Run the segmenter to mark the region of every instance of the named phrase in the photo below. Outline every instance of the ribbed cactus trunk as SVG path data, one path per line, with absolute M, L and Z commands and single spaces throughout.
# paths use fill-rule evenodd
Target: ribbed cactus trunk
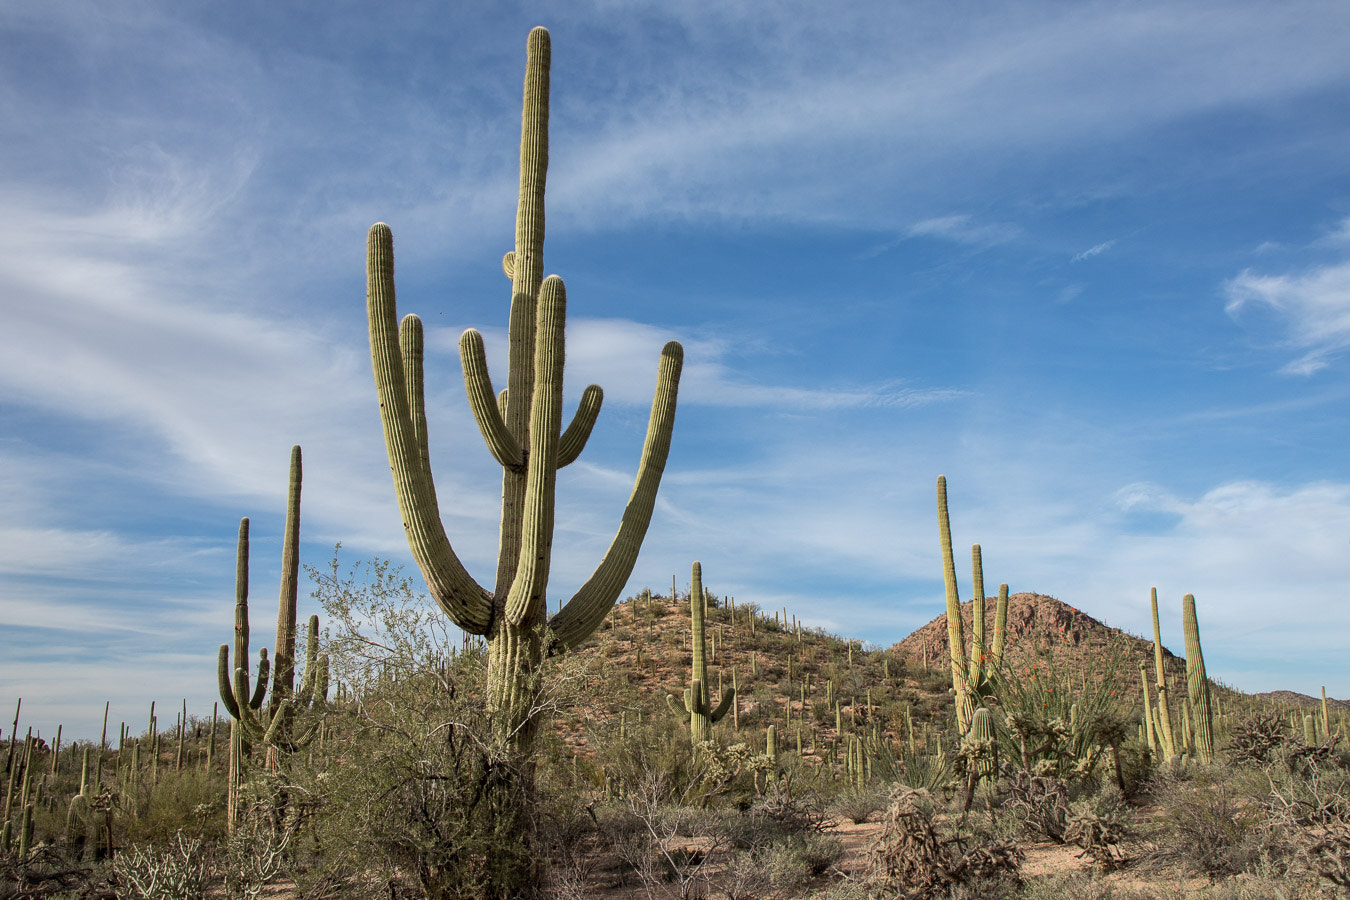
M 986 662 L 985 623 L 985 600 L 981 549 L 979 544 L 974 544 L 971 549 L 972 563 L 972 636 L 968 670 L 969 679 L 972 689 L 978 692 L 981 685 L 983 672 Z
M 970 686 L 966 664 L 964 631 L 955 568 L 948 510 L 946 478 L 940 475 L 937 480 L 937 504 L 941 549 L 943 560 L 950 662 L 955 699 L 958 731 L 963 735 L 968 732 L 975 707 L 973 692 Z
M 1147 745 L 1151 753 L 1157 753 L 1159 747 L 1154 725 L 1154 718 L 1146 669 L 1146 665 L 1141 662 L 1139 668 L 1140 675 L 1144 710 L 1143 722 Z
M 422 325 L 416 315 L 397 322 L 392 233 L 383 222 L 371 227 L 368 244 L 368 311 L 372 362 L 388 456 L 408 543 L 432 596 L 449 618 L 467 633 L 486 636 L 489 647 L 487 701 L 499 737 L 522 754 L 531 748 L 540 663 L 546 651 L 570 649 L 588 638 L 602 623 L 630 575 L 650 520 L 670 444 L 683 351 L 679 343 L 669 342 L 661 352 L 655 397 L 636 481 L 615 538 L 593 575 L 555 615 L 548 618 L 545 599 L 551 559 L 557 469 L 572 463 L 583 450 L 601 406 L 603 392 L 594 384 L 583 391 L 575 417 L 565 431 L 561 429 L 566 295 L 561 278 L 543 278 L 544 202 L 548 155 L 550 40 L 546 29 L 535 28 L 528 39 L 520 154 L 520 187 L 514 249 L 503 258 L 503 268 L 512 285 L 508 330 L 508 370 L 505 390 L 498 395 L 489 376 L 482 336 L 471 328 L 460 337 L 459 347 L 469 405 L 490 452 L 503 469 L 498 565 L 493 590 L 482 588 L 462 566 L 444 531 L 430 465 L 424 400 Z
M 1156 685 L 1158 697 L 1158 717 L 1161 734 L 1159 736 L 1164 757 L 1169 761 L 1177 756 L 1178 752 L 1170 715 L 1169 698 L 1163 646 L 1161 640 L 1159 614 L 1156 588 L 1151 588 L 1151 603 L 1154 638 L 1154 654 Z
M 1006 641 L 1006 632 L 1009 598 L 1009 585 L 1003 582 L 999 587 L 999 592 L 996 603 L 995 625 L 991 657 L 991 667 L 993 672 L 1001 672 Z
M 1186 594 L 1183 599 L 1183 622 L 1185 634 L 1187 679 L 1191 713 L 1193 742 L 1196 757 L 1203 763 L 1211 762 L 1214 755 L 1211 698 L 1202 652 L 1194 595 Z

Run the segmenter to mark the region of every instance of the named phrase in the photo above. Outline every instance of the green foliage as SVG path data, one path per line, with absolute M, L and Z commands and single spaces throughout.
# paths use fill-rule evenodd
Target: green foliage
M 1054 655 L 1044 654 L 1022 670 L 1003 670 L 991 679 L 993 694 L 1003 720 L 997 731 L 1003 755 L 1026 771 L 1066 778 L 1091 778 L 1108 748 L 1124 745 L 1132 715 L 1127 712 L 1123 680 L 1118 677 L 1129 649 L 1121 645 L 1101 659 L 1094 673 L 1076 678 L 1061 670 Z
M 142 778 L 118 798 L 118 826 L 127 841 L 140 844 L 167 845 L 180 833 L 193 839 L 213 843 L 223 838 L 226 830 L 225 811 L 225 780 L 219 772 L 206 772 L 195 768 L 174 771 L 165 767 L 156 779 Z

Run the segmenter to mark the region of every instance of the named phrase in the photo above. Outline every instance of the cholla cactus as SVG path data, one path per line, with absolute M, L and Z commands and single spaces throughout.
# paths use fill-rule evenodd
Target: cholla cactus
M 716 708 L 711 705 L 706 663 L 704 601 L 701 577 L 701 564 L 695 561 L 692 566 L 690 595 L 692 644 L 692 668 L 691 683 L 685 690 L 682 704 L 673 695 L 667 694 L 667 702 L 676 714 L 689 715 L 691 740 L 696 745 L 710 739 L 711 727 L 724 717 L 734 701 L 735 687 L 724 691 Z
M 599 413 L 603 391 L 593 384 L 583 392 L 575 419 L 562 431 L 562 407 L 566 297 L 562 279 L 543 276 L 544 198 L 548 153 L 550 38 L 546 29 L 536 28 L 529 34 L 520 151 L 520 188 L 514 249 L 502 261 L 512 285 L 506 389 L 497 395 L 489 378 L 482 336 L 473 329 L 460 336 L 460 352 L 470 407 L 490 451 L 503 470 L 498 566 L 492 591 L 478 584 L 463 567 L 444 531 L 429 460 L 422 371 L 423 341 L 420 319 L 409 315 L 398 325 L 394 289 L 392 232 L 383 222 L 371 227 L 368 244 L 368 313 L 372 361 L 387 451 L 407 541 L 433 598 L 454 623 L 470 634 L 486 636 L 489 651 L 486 701 L 499 736 L 523 753 L 532 745 L 539 667 L 545 652 L 577 647 L 601 625 L 630 575 L 650 520 L 670 445 L 683 352 L 679 343 L 669 342 L 661 353 L 654 401 L 636 481 L 614 540 L 592 576 L 557 614 L 548 617 L 545 596 L 550 571 L 557 471 L 580 456 Z

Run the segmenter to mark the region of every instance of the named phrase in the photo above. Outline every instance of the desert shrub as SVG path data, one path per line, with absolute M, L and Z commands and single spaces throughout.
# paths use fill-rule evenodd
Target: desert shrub
M 535 826 L 542 816 L 532 768 L 517 759 L 485 708 L 486 658 L 479 648 L 457 653 L 444 619 L 398 570 L 378 561 L 342 576 L 335 559 L 326 573 L 310 570 L 329 623 L 328 647 L 333 671 L 349 686 L 354 699 L 331 714 L 331 741 L 324 751 L 339 764 L 328 766 L 300 787 L 317 798 L 310 836 L 330 873 L 371 873 L 383 879 L 390 888 L 410 880 L 429 898 L 489 898 L 529 896 L 539 882 L 544 863 Z M 585 676 L 573 658 L 562 664 L 550 662 L 540 670 L 538 704 L 528 719 L 533 725 L 573 699 Z
M 971 896 L 993 896 L 1020 883 L 1019 870 L 1023 854 L 1013 842 L 994 840 L 967 829 L 963 819 L 943 827 L 937 820 L 931 795 L 926 792 L 897 787 L 885 814 L 882 831 L 869 849 L 867 880 L 874 892 L 884 892 L 884 896 L 918 900 L 945 898 L 964 890 Z
M 322 802 L 314 820 L 315 839 L 329 854 L 348 861 L 353 869 L 372 867 L 396 881 L 410 874 L 428 897 L 507 897 L 536 880 L 533 821 L 534 796 L 528 771 L 520 770 L 495 736 L 480 703 L 481 673 L 471 658 L 456 675 L 448 691 L 413 678 L 395 683 L 339 715 L 333 754 L 343 762 L 326 770 L 312 787 Z
M 686 805 L 669 801 L 670 789 L 662 783 L 663 774 L 652 772 L 647 784 L 600 809 L 598 815 L 600 838 L 621 862 L 627 873 L 635 877 L 649 895 L 660 896 L 666 893 L 665 887 L 674 882 L 679 897 L 695 897 L 707 882 L 710 871 L 730 853 L 730 842 L 725 825 L 728 814 L 725 810 Z
M 940 748 L 940 738 L 934 743 L 939 745 L 931 748 L 916 746 L 912 748 L 906 743 L 902 743 L 897 750 L 884 741 L 874 748 L 874 775 L 882 781 L 895 783 L 912 788 L 927 790 L 934 793 L 944 789 L 955 775 L 952 756 Z
M 157 780 L 152 781 L 148 773 L 144 772 L 132 790 L 118 798 L 119 811 L 113 818 L 127 842 L 168 846 L 179 832 L 184 832 L 212 844 L 224 838 L 226 830 L 224 797 L 225 791 L 224 777 L 215 772 L 207 772 L 193 768 L 177 772 L 170 770 L 161 771 Z
M 1064 842 L 1081 847 L 1080 857 L 1089 856 L 1100 869 L 1107 870 L 1115 868 L 1125 861 L 1119 845 L 1131 836 L 1130 816 L 1119 795 L 1109 791 L 1095 797 L 1081 799 L 1070 804 L 1065 819 Z
M 865 823 L 886 805 L 886 795 L 881 788 L 873 787 L 852 788 L 834 800 L 830 807 L 832 814 L 857 824 Z
M 1161 815 L 1152 836 L 1156 846 L 1151 855 L 1153 860 L 1174 864 L 1184 872 L 1216 879 L 1254 870 L 1272 855 L 1284 855 L 1276 833 L 1272 831 L 1261 806 L 1238 793 L 1217 768 L 1193 766 L 1183 771 L 1157 775 L 1150 787 L 1150 793 L 1161 808 Z

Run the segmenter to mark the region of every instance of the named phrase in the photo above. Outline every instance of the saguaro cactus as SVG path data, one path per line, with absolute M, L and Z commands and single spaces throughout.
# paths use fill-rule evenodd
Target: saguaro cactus
M 543 278 L 544 200 L 548 150 L 550 39 L 546 29 L 535 28 L 528 38 L 520 160 L 520 188 L 514 249 L 503 258 L 503 269 L 512 281 L 507 388 L 498 396 L 489 378 L 482 336 L 472 328 L 461 336 L 459 345 L 469 403 L 489 450 L 503 469 L 498 566 L 492 591 L 477 584 L 458 559 L 443 529 L 429 459 L 422 372 L 423 341 L 421 321 L 414 315 L 397 324 L 391 229 L 381 222 L 371 227 L 368 244 L 368 312 L 372 362 L 389 462 L 407 541 L 433 597 L 448 617 L 467 633 L 485 636 L 489 647 L 488 698 L 499 735 L 519 750 L 529 750 L 534 724 L 532 714 L 546 625 L 553 651 L 579 645 L 599 627 L 630 575 L 650 519 L 670 445 L 683 352 L 679 343 L 669 342 L 661 352 L 655 397 L 636 481 L 614 539 L 595 572 L 558 613 L 548 618 L 545 600 L 551 558 L 557 469 L 574 462 L 584 447 L 600 409 L 603 391 L 593 384 L 583 392 L 576 415 L 564 433 L 561 428 L 566 298 L 561 278 Z
M 1183 623 L 1185 635 L 1187 682 L 1191 713 L 1194 750 L 1200 762 L 1207 763 L 1213 759 L 1213 728 L 1210 692 L 1203 659 L 1194 596 L 1187 593 L 1183 598 Z
M 1157 593 L 1157 588 L 1151 588 L 1151 603 L 1154 640 L 1154 655 L 1156 682 L 1158 698 L 1158 715 L 1160 730 L 1159 739 L 1165 758 L 1170 761 L 1178 755 L 1175 736 L 1172 727 L 1165 662 L 1161 640 Z
M 712 708 L 706 666 L 704 600 L 701 577 L 701 564 L 695 561 L 692 566 L 690 599 L 692 643 L 691 682 L 684 692 L 683 705 L 673 695 L 667 694 L 667 702 L 676 714 L 687 714 L 690 718 L 691 741 L 695 744 L 709 740 L 712 726 L 724 717 L 734 700 L 735 687 L 725 690 L 717 707 Z
M 301 447 L 294 446 L 291 453 L 287 512 L 283 548 L 283 569 L 279 599 L 278 626 L 274 647 L 276 663 L 271 702 L 266 710 L 262 709 L 270 670 L 266 647 L 261 649 L 257 677 L 250 691 L 247 663 L 250 632 L 248 616 L 249 548 L 249 519 L 241 519 L 237 548 L 234 654 L 237 665 L 231 669 L 229 644 L 220 645 L 218 657 L 218 679 L 220 695 L 230 715 L 237 721 L 241 739 L 291 751 L 307 741 L 313 729 L 300 736 L 291 733 L 293 709 L 309 707 L 326 699 L 328 656 L 317 654 L 318 618 L 313 615 L 309 623 L 306 665 L 300 695 L 294 695 L 294 669 L 298 574 L 299 508 L 302 478 Z
M 985 608 L 981 549 L 978 544 L 972 546 L 972 570 L 974 595 L 972 624 L 973 638 L 968 661 L 966 657 L 964 631 L 954 561 L 948 509 L 946 478 L 940 474 L 937 480 L 937 506 L 941 548 L 943 557 L 950 659 L 959 733 L 963 735 L 968 732 L 973 714 L 982 693 L 987 689 L 987 678 L 991 671 L 1001 667 L 1004 650 L 1009 586 L 1001 583 L 996 610 L 992 652 L 986 661 L 984 616 Z

